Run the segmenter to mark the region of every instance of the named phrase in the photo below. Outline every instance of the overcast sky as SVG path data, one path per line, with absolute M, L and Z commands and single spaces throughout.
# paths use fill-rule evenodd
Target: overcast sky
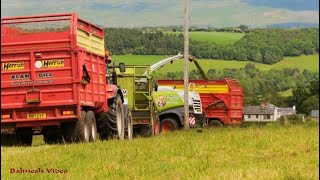
M 111 27 L 120 26 L 125 27 L 165 25 L 183 25 L 183 14 L 184 0 L 90 0 L 1 0 L 1 17 L 53 13 L 74 12 L 78 12 L 80 17 L 88 20 L 100 25 Z M 311 23 L 319 23 L 319 0 L 190 0 L 190 25 L 209 25 L 217 27 L 236 26 L 243 24 L 251 26 L 264 26 L 270 24 L 286 23 L 290 22 Z

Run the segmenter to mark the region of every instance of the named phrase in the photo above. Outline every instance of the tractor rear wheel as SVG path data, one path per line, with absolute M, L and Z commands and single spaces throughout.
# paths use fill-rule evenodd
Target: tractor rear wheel
M 111 100 L 111 103 L 109 100 L 108 107 L 109 105 L 108 116 L 108 120 L 109 120 L 108 124 L 110 129 L 112 133 L 111 134 L 113 137 L 121 140 L 124 139 L 125 130 L 124 125 L 124 115 L 123 104 L 121 98 L 122 97 L 118 94 L 116 97 Z
M 164 118 L 161 122 L 161 132 L 165 133 L 165 132 L 177 130 L 179 127 L 179 125 L 175 119 L 171 118 Z

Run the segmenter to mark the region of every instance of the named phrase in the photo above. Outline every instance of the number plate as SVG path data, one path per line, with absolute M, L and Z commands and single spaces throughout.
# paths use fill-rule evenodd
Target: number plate
M 46 118 L 46 113 L 38 113 L 36 114 L 27 114 L 27 119 L 31 119 L 42 118 Z

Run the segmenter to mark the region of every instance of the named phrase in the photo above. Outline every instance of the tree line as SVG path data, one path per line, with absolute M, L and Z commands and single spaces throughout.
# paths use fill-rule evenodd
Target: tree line
M 240 61 L 245 60 L 268 64 L 272 64 L 282 60 L 284 56 L 298 56 L 319 53 L 319 28 L 303 28 L 301 29 L 293 29 L 289 30 L 285 29 L 260 29 L 252 30 L 239 40 L 233 44 L 224 45 L 215 43 L 201 42 L 193 40 L 190 40 L 190 54 L 191 54 L 198 58 L 211 59 L 238 60 Z M 158 55 L 173 55 L 183 51 L 183 34 L 168 34 L 164 33 L 160 30 L 156 30 L 151 32 L 147 32 L 140 29 L 116 28 L 106 28 L 105 39 L 106 48 L 113 54 L 117 54 Z
M 303 70 L 302 73 L 299 69 L 293 68 L 287 68 L 280 70 L 275 70 L 261 71 L 255 67 L 254 63 L 248 63 L 245 67 L 240 69 L 232 68 L 220 70 L 210 69 L 208 70 L 207 75 L 209 79 L 214 79 L 233 78 L 239 80 L 244 92 L 244 105 L 260 105 L 261 102 L 269 102 L 279 107 L 291 107 L 295 105 L 299 113 L 309 115 L 312 109 L 319 109 L 319 73 L 312 72 L 308 70 Z M 169 72 L 166 74 L 156 72 L 155 77 L 159 79 L 183 79 L 184 75 L 183 71 L 177 72 Z M 190 79 L 202 79 L 201 74 L 196 70 L 192 70 L 189 74 Z M 292 95 L 286 97 L 279 93 L 288 90 L 292 90 Z

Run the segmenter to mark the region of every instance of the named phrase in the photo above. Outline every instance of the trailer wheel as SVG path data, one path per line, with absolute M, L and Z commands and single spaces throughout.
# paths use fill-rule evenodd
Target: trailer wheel
M 223 124 L 218 120 L 209 120 L 208 127 L 211 128 L 219 128 L 223 126 Z
M 133 129 L 132 118 L 132 114 L 130 110 L 129 109 L 127 116 L 127 122 L 126 135 L 126 139 L 127 137 L 130 141 L 133 137 Z
M 79 120 L 77 120 L 73 131 L 73 141 L 78 142 L 89 142 L 90 135 L 90 131 L 88 121 L 86 119 L 86 113 L 85 111 L 81 111 L 81 115 Z
M 175 119 L 171 118 L 164 118 L 161 122 L 161 132 L 165 133 L 165 132 L 177 130 L 179 127 L 179 126 Z
M 59 134 L 57 125 L 53 127 L 48 127 L 44 128 L 44 130 L 43 134 L 44 140 L 46 144 L 55 144 L 60 143 L 62 142 L 62 138 Z
M 89 137 L 89 141 L 91 142 L 95 142 L 97 139 L 97 128 L 95 116 L 93 112 L 94 111 L 88 111 L 86 114 L 86 120 L 88 124 L 90 132 Z
M 1 146 L 14 146 L 18 144 L 17 137 L 15 134 L 1 134 Z
M 18 129 L 16 134 L 17 136 L 18 144 L 22 146 L 30 146 L 32 145 L 33 133 L 31 128 L 22 128 Z
M 114 98 L 113 98 L 111 103 L 109 103 L 109 110 L 108 112 L 110 124 L 109 122 L 109 127 L 114 133 L 113 132 L 113 137 L 114 137 L 121 140 L 124 139 L 125 130 L 124 125 L 124 113 L 122 101 L 120 96 L 119 94 Z

